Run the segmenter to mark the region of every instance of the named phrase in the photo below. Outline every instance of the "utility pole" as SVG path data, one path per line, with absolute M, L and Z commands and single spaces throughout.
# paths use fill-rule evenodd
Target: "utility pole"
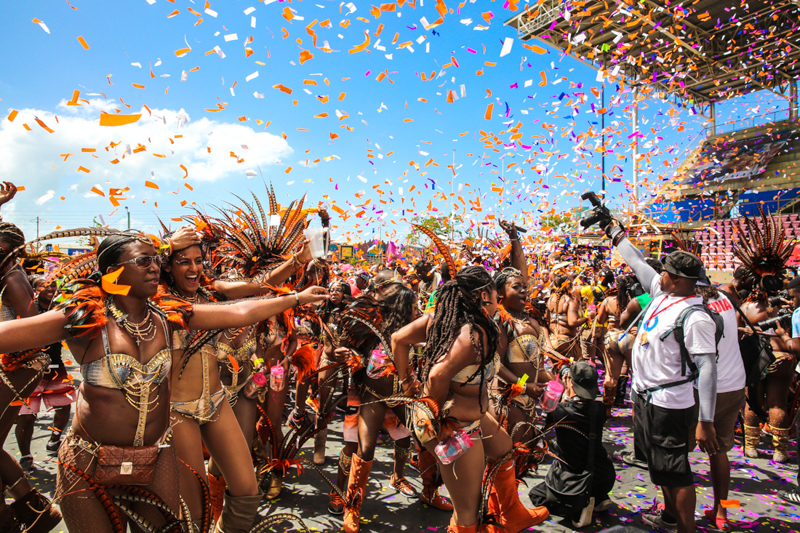
M 39 226 L 40 218 L 38 215 L 36 218 L 36 223 L 37 227 L 36 231 L 37 239 L 39 238 Z
M 126 205 L 125 207 L 127 214 L 127 229 L 129 230 L 131 229 L 130 218 L 130 212 L 128 207 Z

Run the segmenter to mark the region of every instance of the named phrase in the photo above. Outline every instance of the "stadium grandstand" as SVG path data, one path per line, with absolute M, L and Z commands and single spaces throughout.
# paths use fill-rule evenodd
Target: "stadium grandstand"
M 695 238 L 704 245 L 703 258 L 713 267 L 726 271 L 734 268 L 732 248 L 742 217 L 756 215 L 760 209 L 783 219 L 789 238 L 800 237 L 800 142 L 797 97 L 797 78 L 800 73 L 800 5 L 790 0 L 759 1 L 695 0 L 671 2 L 667 0 L 570 1 L 542 0 L 506 21 L 523 41 L 536 39 L 598 70 L 598 80 L 619 76 L 636 92 L 663 99 L 707 118 L 707 129 L 688 146 L 687 155 L 673 177 L 653 201 L 643 206 L 640 213 L 663 228 L 696 229 Z M 786 110 L 717 125 L 716 103 L 758 91 L 769 91 L 786 100 Z M 634 145 L 633 162 L 634 200 L 639 200 L 638 146 Z M 632 115 L 634 133 L 639 130 L 637 105 Z

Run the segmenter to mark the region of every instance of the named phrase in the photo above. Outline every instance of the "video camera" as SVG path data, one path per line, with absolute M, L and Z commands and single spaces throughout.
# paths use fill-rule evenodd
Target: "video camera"
M 594 192 L 587 192 L 581 195 L 582 200 L 587 200 L 592 204 L 593 208 L 585 213 L 580 221 L 580 225 L 585 229 L 605 220 L 611 220 L 612 216 L 609 210 L 602 203 Z

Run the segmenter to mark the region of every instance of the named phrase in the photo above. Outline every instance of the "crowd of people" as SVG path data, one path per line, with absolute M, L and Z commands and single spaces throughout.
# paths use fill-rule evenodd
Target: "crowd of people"
M 179 230 L 155 235 L 100 227 L 57 231 L 28 243 L 15 224 L 0 221 L 0 354 L 0 437 L 4 442 L 15 423 L 21 459 L 0 452 L 0 485 L 13 503 L 0 502 L 0 531 L 48 532 L 63 519 L 70 532 L 123 531 L 261 532 L 286 516 L 258 518 L 260 503 L 292 490 L 286 474 L 300 465 L 298 450 L 311 441 L 315 468 L 328 459 L 328 427 L 341 417 L 344 443 L 334 455 L 339 468 L 330 485 L 328 512 L 342 517 L 345 532 L 357 533 L 381 429 L 395 441 L 390 487 L 431 507 L 431 524 L 449 522 L 450 533 L 520 532 L 557 514 L 582 527 L 613 506 L 614 464 L 603 445 L 603 430 L 616 405 L 633 404 L 635 447 L 620 459 L 648 468 L 651 481 L 663 490 L 663 506 L 641 515 L 646 524 L 665 531 L 695 531 L 696 495 L 688 453 L 697 447 L 709 456 L 715 503 L 703 512 L 715 529 L 730 531 L 726 508 L 731 473 L 727 456 L 740 432 L 745 455 L 755 457 L 763 434 L 772 436 L 774 462 L 787 462 L 790 431 L 796 410 L 795 368 L 800 345 L 800 287 L 800 278 L 790 279 L 784 266 L 791 251 L 776 221 L 768 217 L 748 225 L 736 253 L 742 263 L 731 284 L 711 284 L 693 243 L 677 239 L 681 249 L 661 258 L 646 258 L 628 238 L 626 228 L 600 204 L 589 213 L 610 239 L 604 253 L 577 254 L 567 249 L 530 263 L 536 252 L 522 247 L 518 226 L 501 220 L 501 238 L 476 244 L 449 242 L 419 226 L 433 244 L 421 258 L 353 267 L 326 253 L 330 233 L 323 230 L 322 252 L 303 232 L 318 220 L 328 229 L 329 217 L 325 209 L 304 209 L 302 200 L 281 208 L 269 188 L 266 212 L 258 198 L 222 210 L 218 219 L 197 211 Z M 42 403 L 55 414 L 46 449 L 59 455 L 57 488 L 51 500 L 30 485 L 24 472 L 32 468 L 31 437 Z M 102 238 L 95 249 L 74 258 L 39 250 L 46 240 L 80 236 Z M 517 485 L 547 456 L 555 457 L 543 482 L 530 488 L 531 509 L 521 503 Z M 76 390 L 62 359 L 62 347 L 80 367 L 81 385 Z M 419 493 L 403 474 L 409 465 L 418 470 L 423 487 Z M 13 184 L 0 190 L 0 206 L 14 196 Z M 789 502 L 800 503 L 800 489 L 780 493 Z M 612 247 L 623 262 L 611 261 Z M 444 483 L 450 499 L 438 493 Z

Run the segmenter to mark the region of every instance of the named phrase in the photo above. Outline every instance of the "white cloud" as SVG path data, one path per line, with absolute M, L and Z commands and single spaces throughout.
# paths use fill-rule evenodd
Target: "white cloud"
M 13 202 L 3 207 L 2 215 L 18 212 L 18 225 L 28 224 L 26 234 L 32 230 L 29 219 L 50 215 L 50 222 L 66 227 L 91 222 L 91 215 L 102 212 L 109 214 L 114 208 L 107 199 L 89 191 L 99 182 L 107 197 L 109 188 L 131 188 L 126 197 L 137 197 L 136 205 L 143 210 L 142 201 L 147 199 L 149 207 L 155 199 L 175 206 L 182 198 L 191 201 L 198 199 L 183 183 L 209 191 L 203 183 L 234 179 L 247 180 L 245 172 L 258 166 L 267 174 L 276 162 L 291 155 L 294 151 L 281 136 L 256 131 L 244 123 L 226 123 L 204 117 L 193 122 L 184 110 L 152 109 L 152 115 L 145 109 L 138 110 L 122 109 L 123 114 L 142 113 L 139 122 L 119 127 L 99 127 L 100 111 L 113 112 L 120 103 L 106 99 L 90 99 L 88 105 L 68 107 L 66 99 L 57 105 L 55 112 L 35 109 L 21 109 L 13 122 L 0 119 L 0 177 L 26 187 Z M 59 209 L 76 213 L 84 209 L 90 214 L 88 222 L 59 215 Z M 144 187 L 145 179 L 157 183 L 159 190 Z M 55 133 L 48 133 L 35 121 L 41 119 Z M 127 145 L 133 150 L 144 145 L 145 151 L 126 154 Z M 185 173 L 180 164 L 188 170 L 188 177 L 184 179 Z M 134 201 L 126 204 L 134 210 Z M 63 195 L 69 202 L 58 201 Z M 91 172 L 79 171 L 79 166 Z M 8 116 L 10 109 L 0 116 Z

